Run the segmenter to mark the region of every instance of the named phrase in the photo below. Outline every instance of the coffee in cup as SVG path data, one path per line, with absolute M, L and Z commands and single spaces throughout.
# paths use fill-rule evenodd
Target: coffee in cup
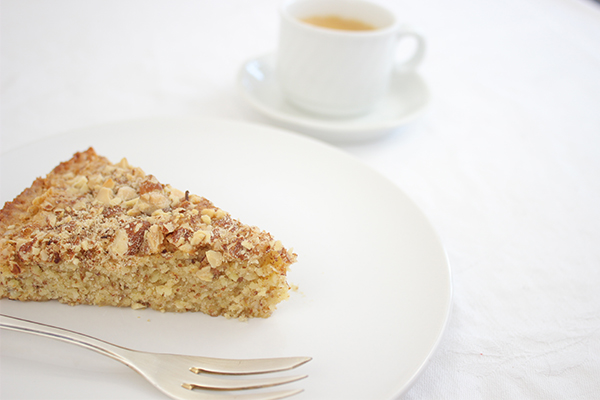
M 360 20 L 344 18 L 336 15 L 316 15 L 301 19 L 301 21 L 318 27 L 332 29 L 355 31 L 370 30 L 376 30 L 375 26 L 369 24 Z

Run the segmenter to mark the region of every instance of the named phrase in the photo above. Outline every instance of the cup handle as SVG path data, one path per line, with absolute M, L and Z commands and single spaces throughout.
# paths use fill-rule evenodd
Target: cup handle
M 414 69 L 420 64 L 424 57 L 426 45 L 424 37 L 418 33 L 410 29 L 406 28 L 397 33 L 397 43 L 407 38 L 412 38 L 416 42 L 416 46 L 414 51 L 410 58 L 405 61 L 398 64 L 398 71 L 405 72 Z

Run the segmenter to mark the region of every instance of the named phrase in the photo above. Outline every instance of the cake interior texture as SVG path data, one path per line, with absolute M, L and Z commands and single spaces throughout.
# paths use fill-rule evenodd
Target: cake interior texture
M 24 301 L 42 301 L 53 300 L 72 305 L 82 304 L 132 307 L 174 312 L 198 311 L 214 316 L 233 318 L 270 317 L 279 302 L 290 297 L 286 273 L 297 256 L 268 233 L 256 227 L 243 224 L 205 198 L 178 190 L 129 164 L 125 159 L 114 165 L 91 148 L 58 165 L 44 178 L 36 179 L 33 184 L 0 210 L 0 297 Z

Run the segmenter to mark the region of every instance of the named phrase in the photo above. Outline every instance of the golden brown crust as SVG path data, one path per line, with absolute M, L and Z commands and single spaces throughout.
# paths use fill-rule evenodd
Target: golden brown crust
M 26 189 L 12 201 L 6 202 L 4 208 L 0 210 L 0 237 L 4 234 L 6 227 L 17 223 L 22 215 L 27 211 L 28 206 L 34 198 L 38 197 L 41 192 L 42 192 L 44 183 L 41 178 L 37 178 L 32 185 L 32 186 Z
M 161 184 L 155 177 L 129 165 L 126 160 L 114 165 L 91 148 L 58 165 L 46 178 L 39 178 L 11 202 L 7 202 L 0 213 L 0 296 L 23 300 L 45 300 L 54 299 L 71 304 L 110 304 L 137 308 L 150 307 L 164 311 L 202 311 L 212 315 L 244 318 L 256 316 L 269 316 L 277 303 L 288 297 L 288 286 L 285 279 L 288 266 L 295 261 L 295 254 L 287 250 L 269 234 L 256 228 L 242 224 L 204 198 Z

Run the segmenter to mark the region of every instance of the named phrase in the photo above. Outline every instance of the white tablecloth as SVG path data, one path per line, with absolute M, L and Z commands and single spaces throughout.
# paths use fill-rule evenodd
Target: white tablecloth
M 408 194 L 421 207 L 441 235 L 452 266 L 454 295 L 453 309 L 445 335 L 424 374 L 405 395 L 406 399 L 461 399 L 502 398 L 600 399 L 600 4 L 588 0 L 420 1 L 380 0 L 428 38 L 428 55 L 420 70 L 434 97 L 425 115 L 380 140 L 338 146 L 380 171 Z M 53 1 L 3 0 L 0 5 L 1 151 L 7 151 L 49 135 L 101 123 L 161 115 L 190 115 L 269 124 L 239 99 L 234 80 L 243 60 L 275 50 L 278 25 L 278 1 L 57 0 Z M 9 173 L 1 170 L 3 181 Z

